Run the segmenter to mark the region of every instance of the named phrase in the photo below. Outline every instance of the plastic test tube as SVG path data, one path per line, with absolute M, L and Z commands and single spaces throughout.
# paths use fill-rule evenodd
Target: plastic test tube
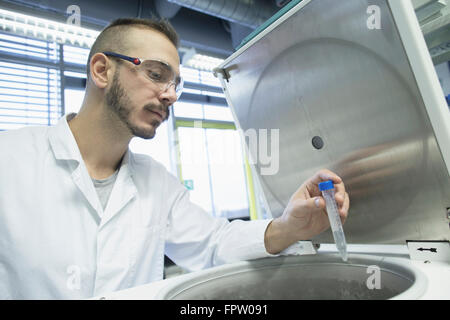
M 344 233 L 337 205 L 335 199 L 335 190 L 333 182 L 330 180 L 320 183 L 319 184 L 319 189 L 322 193 L 324 200 L 325 198 L 327 212 L 331 227 L 334 239 L 338 250 L 342 258 L 346 263 L 347 259 L 347 247 Z

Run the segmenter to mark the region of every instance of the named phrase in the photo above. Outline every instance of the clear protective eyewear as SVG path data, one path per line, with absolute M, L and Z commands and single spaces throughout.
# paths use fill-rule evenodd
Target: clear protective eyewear
M 116 57 L 130 62 L 139 67 L 147 78 L 159 86 L 162 91 L 163 92 L 167 91 L 173 84 L 178 99 L 182 93 L 183 87 L 183 79 L 179 76 L 176 75 L 171 66 L 164 62 L 158 60 L 146 59 L 142 59 L 128 56 L 112 52 L 107 51 L 102 53 L 108 56 Z

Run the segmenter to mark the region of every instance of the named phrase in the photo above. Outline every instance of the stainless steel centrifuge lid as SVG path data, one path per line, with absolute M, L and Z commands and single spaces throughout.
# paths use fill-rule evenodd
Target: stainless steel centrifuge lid
M 393 9 L 393 3 L 386 0 L 372 1 L 361 0 L 345 1 L 322 0 L 318 1 L 305 1 L 264 31 L 224 62 L 219 69 L 227 71 L 221 77 L 228 102 L 232 109 L 237 125 L 248 145 L 254 137 L 265 146 L 263 138 L 268 137 L 267 152 L 258 143 L 249 148 L 254 167 L 272 215 L 279 216 L 293 193 L 303 181 L 322 168 L 328 168 L 341 176 L 346 184 L 351 200 L 350 214 L 344 228 L 349 243 L 404 243 L 406 239 L 425 240 L 449 239 L 450 233 L 446 210 L 450 205 L 450 178 L 445 160 L 448 156 L 448 118 L 440 119 L 433 114 L 433 107 L 441 113 L 444 98 L 429 88 L 439 85 L 427 51 L 420 46 L 422 40 L 418 25 L 407 26 L 408 8 Z M 329 231 L 314 239 L 321 242 L 333 242 Z M 279 136 L 279 158 L 270 153 L 276 142 L 277 129 Z M 367 10 L 374 4 L 378 9 L 381 25 L 376 26 L 376 11 Z M 410 36 L 420 42 L 406 45 L 405 39 Z

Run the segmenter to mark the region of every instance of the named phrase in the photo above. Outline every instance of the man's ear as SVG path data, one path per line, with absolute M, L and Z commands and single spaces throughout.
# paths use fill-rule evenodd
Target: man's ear
M 110 77 L 113 73 L 113 66 L 108 58 L 102 53 L 96 53 L 91 57 L 90 64 L 90 77 L 91 79 L 97 87 L 102 89 L 106 87 L 109 83 Z

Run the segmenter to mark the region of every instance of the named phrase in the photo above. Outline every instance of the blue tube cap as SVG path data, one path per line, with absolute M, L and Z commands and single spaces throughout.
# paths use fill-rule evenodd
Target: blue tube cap
M 334 189 L 334 185 L 332 180 L 330 180 L 323 182 L 319 183 L 319 190 L 322 191 L 332 189 Z

